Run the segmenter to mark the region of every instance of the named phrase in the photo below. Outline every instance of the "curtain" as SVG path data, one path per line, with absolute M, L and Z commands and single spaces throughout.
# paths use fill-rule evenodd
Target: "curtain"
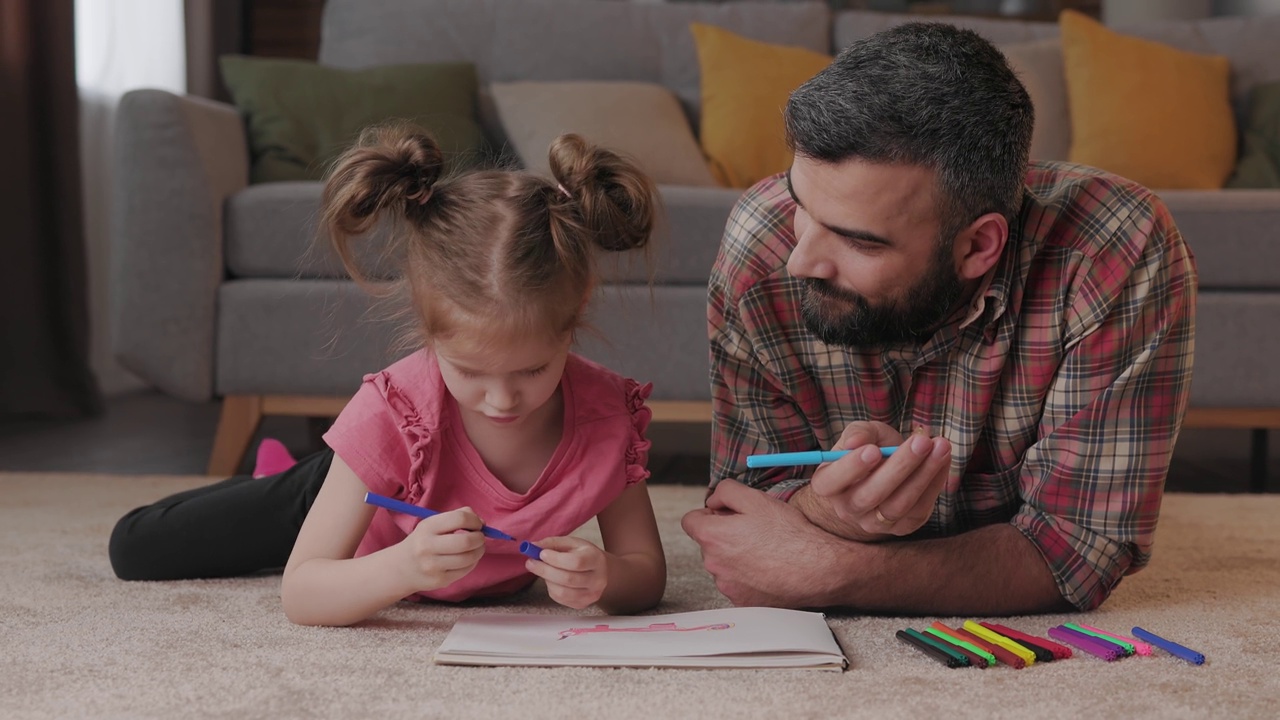
M 0 418 L 31 417 L 73 418 L 95 414 L 101 410 L 101 397 L 88 363 L 89 332 L 85 248 L 82 226 L 73 0 L 0 0 L 0 305 Z

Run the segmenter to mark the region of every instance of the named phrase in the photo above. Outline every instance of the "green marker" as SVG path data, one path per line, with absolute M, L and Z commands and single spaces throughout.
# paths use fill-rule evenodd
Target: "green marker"
M 1110 636 L 1104 635 L 1087 629 L 1075 623 L 1065 623 L 1065 626 L 1076 631 L 1099 639 L 1121 647 L 1124 651 L 1126 656 L 1131 656 L 1135 654 L 1136 650 L 1135 646 L 1131 644 Z
M 951 637 L 932 628 L 927 628 L 922 632 L 933 636 L 944 642 L 949 643 L 963 648 L 983 658 L 987 661 L 989 666 L 995 666 L 998 662 L 996 657 L 983 649 L 966 641 Z

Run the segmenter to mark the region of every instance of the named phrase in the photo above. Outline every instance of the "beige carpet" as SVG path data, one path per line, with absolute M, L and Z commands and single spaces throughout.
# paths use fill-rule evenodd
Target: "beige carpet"
M 391 718 L 736 718 L 1149 717 L 1280 717 L 1280 496 L 1169 496 L 1166 502 L 1153 566 L 1125 582 L 1102 610 L 1083 619 L 1090 624 L 1119 631 L 1139 624 L 1202 651 L 1209 661 L 1199 668 L 1162 654 L 1108 663 L 1085 656 L 1028 669 L 948 670 L 896 642 L 893 631 L 937 619 L 834 617 L 830 621 L 852 664 L 848 672 L 473 668 L 433 666 L 429 658 L 458 615 L 482 610 L 561 613 L 538 588 L 497 607 L 400 606 L 357 628 L 308 629 L 288 624 L 278 606 L 278 577 L 170 583 L 123 583 L 113 578 L 106 557 L 105 542 L 114 520 L 129 508 L 205 481 L 186 478 L 0 474 L 0 718 Z M 678 517 L 702 498 L 698 488 L 654 487 L 672 575 L 662 612 L 687 611 L 725 605 L 699 563 L 695 545 L 679 530 Z M 1079 615 L 1008 619 L 1014 628 L 1036 632 Z

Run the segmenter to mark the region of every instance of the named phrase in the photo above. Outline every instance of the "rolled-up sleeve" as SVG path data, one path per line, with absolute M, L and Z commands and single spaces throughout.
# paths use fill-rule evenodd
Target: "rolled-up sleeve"
M 1023 504 L 1010 521 L 1040 550 L 1064 598 L 1083 611 L 1099 606 L 1126 574 L 1136 572 L 1150 561 L 1166 476 L 1189 396 L 1193 360 L 1196 287 L 1194 260 L 1163 206 L 1157 203 L 1152 212 L 1128 219 L 1107 252 L 1086 259 L 1076 276 L 1083 279 L 1071 291 L 1065 316 L 1068 349 L 1046 397 L 1038 438 L 1024 457 L 1019 479 Z

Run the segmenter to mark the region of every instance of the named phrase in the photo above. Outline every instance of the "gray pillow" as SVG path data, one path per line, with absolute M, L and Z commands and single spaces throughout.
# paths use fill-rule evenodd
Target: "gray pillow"
M 658 84 L 632 81 L 494 82 L 491 91 L 505 133 L 525 167 L 535 172 L 550 176 L 548 149 L 555 137 L 567 132 L 577 133 L 597 144 L 629 157 L 659 184 L 694 186 L 716 186 L 678 101 L 670 91 Z
M 1003 46 L 1000 48 L 1030 95 L 1035 111 L 1035 122 L 1030 155 L 1031 160 L 1047 160 L 1068 161 L 1071 142 L 1071 129 L 1067 90 L 1061 41 L 1055 38 Z

